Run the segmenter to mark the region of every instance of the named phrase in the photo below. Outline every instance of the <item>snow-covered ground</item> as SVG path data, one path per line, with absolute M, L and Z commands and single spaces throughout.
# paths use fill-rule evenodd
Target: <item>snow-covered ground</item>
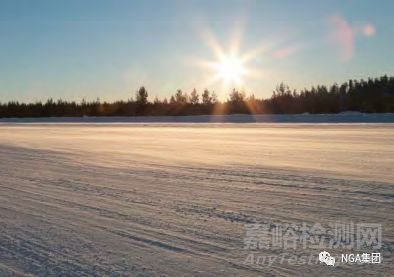
M 119 117 L 115 116 L 107 117 L 61 117 L 27 118 L 0 118 L 0 122 L 17 123 L 394 123 L 394 114 L 390 113 L 382 114 L 375 114 L 371 113 L 367 114 L 349 111 L 336 114 L 296 114 L 292 115 L 280 114 L 265 114 L 247 115 L 243 114 L 221 115 L 178 116 L 143 116 Z
M 394 271 L 393 261 L 394 243 L 394 124 L 151 124 L 9 124 L 0 124 L 0 276 L 346 276 L 392 276 Z M 255 222 L 280 226 L 290 223 L 326 224 L 337 221 L 345 222 L 382 224 L 382 264 L 328 266 L 320 264 L 302 265 L 274 262 L 271 267 L 252 265 L 244 262 L 252 250 L 244 249 L 245 225 Z M 279 255 L 286 252 L 298 256 L 312 254 L 315 258 L 321 250 L 299 247 L 295 249 L 271 248 L 253 251 L 260 256 Z M 334 249 L 332 254 L 356 252 Z

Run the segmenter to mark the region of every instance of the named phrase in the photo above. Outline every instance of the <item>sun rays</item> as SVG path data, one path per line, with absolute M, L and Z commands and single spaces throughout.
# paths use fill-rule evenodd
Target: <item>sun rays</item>
M 250 51 L 242 53 L 240 51 L 242 33 L 240 28 L 236 28 L 233 36 L 228 46 L 227 47 L 223 47 L 213 33 L 209 30 L 204 30 L 201 35 L 204 43 L 210 50 L 212 57 L 210 60 L 204 59 L 194 59 L 196 65 L 203 68 L 207 73 L 208 77 L 202 81 L 202 85 L 206 87 L 216 84 L 221 84 L 221 91 L 226 92 L 233 88 L 241 89 L 248 80 L 261 76 L 261 70 L 258 70 L 252 67 L 251 62 L 254 59 L 261 53 L 262 49 L 254 49 Z

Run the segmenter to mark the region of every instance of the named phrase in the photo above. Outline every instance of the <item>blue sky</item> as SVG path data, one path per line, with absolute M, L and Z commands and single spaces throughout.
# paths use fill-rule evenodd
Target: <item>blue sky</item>
M 385 74 L 392 75 L 394 67 L 393 47 L 394 43 L 394 1 L 389 0 L 373 1 L 362 0 L 322 1 L 251 1 L 215 0 L 207 1 L 143 0 L 139 1 L 105 0 L 0 0 L 0 101 L 16 100 L 29 101 L 43 100 L 51 97 L 75 100 L 100 98 L 104 100 L 126 99 L 132 96 L 140 85 L 146 86 L 151 97 L 168 97 L 179 88 L 190 92 L 195 86 L 199 91 L 207 87 L 224 98 L 230 87 L 238 87 L 259 97 L 269 97 L 277 83 L 284 81 L 297 90 L 315 84 L 330 84 L 334 82 L 378 76 Z M 215 38 L 226 53 L 235 37 L 239 38 L 239 57 L 253 49 L 255 54 L 243 65 L 257 74 L 243 76 L 241 84 L 237 83 L 224 85 L 222 81 L 208 82 L 209 77 L 216 74 L 213 69 L 200 66 L 196 60 L 217 61 L 214 53 L 207 43 L 207 33 Z

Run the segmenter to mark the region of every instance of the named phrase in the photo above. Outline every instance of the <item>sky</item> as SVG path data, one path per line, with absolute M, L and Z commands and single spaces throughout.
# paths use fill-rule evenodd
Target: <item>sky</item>
M 180 89 L 188 93 L 195 87 L 199 92 L 206 88 L 216 92 L 223 100 L 232 88 L 243 90 L 258 97 L 270 97 L 275 86 L 284 80 L 291 88 L 300 89 L 320 84 L 330 85 L 335 82 L 394 74 L 394 19 L 392 15 L 394 0 L 371 1 L 367 0 L 314 1 L 214 0 L 112 0 L 0 0 L 0 102 L 14 100 L 30 102 L 48 99 L 87 100 L 99 99 L 109 101 L 131 98 L 140 86 L 146 86 L 151 99 L 168 97 Z M 241 64 L 242 68 L 225 68 L 223 77 L 223 64 L 227 65 L 230 57 Z M 238 78 L 227 78 L 229 72 Z

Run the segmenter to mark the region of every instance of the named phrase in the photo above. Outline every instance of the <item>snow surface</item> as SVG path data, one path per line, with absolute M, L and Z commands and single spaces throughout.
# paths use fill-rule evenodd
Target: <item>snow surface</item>
M 0 122 L 23 123 L 110 123 L 183 123 L 394 123 L 394 114 L 390 113 L 382 114 L 383 113 L 375 114 L 365 114 L 358 112 L 345 112 L 336 114 L 297 114 L 293 115 L 279 114 L 274 115 L 270 114 L 246 115 L 242 114 L 222 115 L 210 115 L 188 116 L 141 116 L 121 117 L 117 116 L 105 117 L 61 117 L 27 118 L 0 118 Z
M 394 271 L 392 254 L 394 250 L 393 186 L 394 174 L 394 124 L 162 124 L 8 124 L 0 124 L 0 276 L 346 276 L 392 276 Z M 245 266 L 244 261 L 250 251 L 244 250 L 244 224 L 252 222 L 281 224 L 306 222 L 310 223 L 336 221 L 336 220 L 383 224 L 382 265 L 342 265 L 334 268 L 322 265 L 303 265 L 275 264 L 271 267 Z M 298 248 L 289 252 L 297 255 L 316 254 L 314 250 Z M 259 255 L 277 255 L 286 250 L 261 249 Z

